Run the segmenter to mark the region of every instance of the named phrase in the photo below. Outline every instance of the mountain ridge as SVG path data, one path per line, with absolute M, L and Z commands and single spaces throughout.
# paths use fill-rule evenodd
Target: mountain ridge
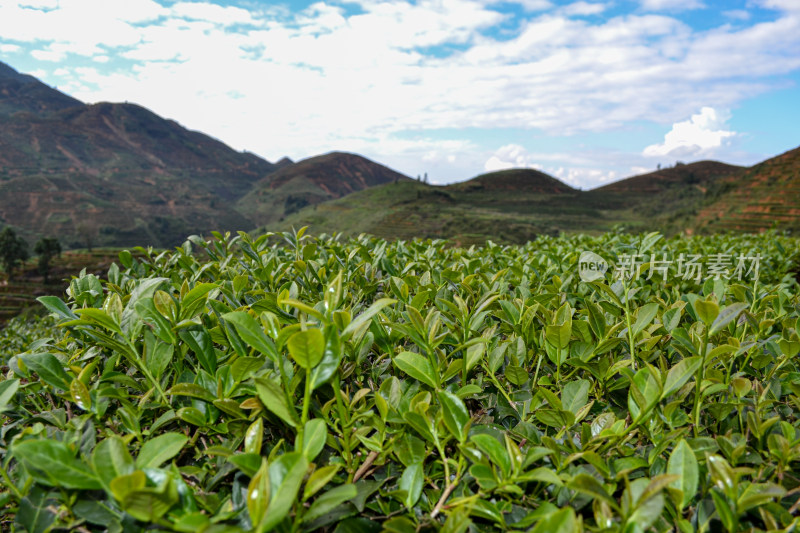
M 771 227 L 799 229 L 800 212 L 787 202 L 800 203 L 800 148 L 746 168 L 715 161 L 701 161 L 660 169 L 582 192 L 536 169 L 510 169 L 487 173 L 447 186 L 430 186 L 357 154 L 335 151 L 295 162 L 285 156 L 274 164 L 248 152 L 240 152 L 203 133 L 190 130 L 139 105 L 127 103 L 84 104 L 0 62 L 0 224 L 15 224 L 27 237 L 58 236 L 67 248 L 94 244 L 171 246 L 180 244 L 187 235 L 218 230 L 286 229 L 310 223 L 317 231 L 368 232 L 391 238 L 448 237 L 459 243 L 479 243 L 488 240 L 522 241 L 561 231 L 600 232 L 619 226 L 634 231 L 758 231 Z

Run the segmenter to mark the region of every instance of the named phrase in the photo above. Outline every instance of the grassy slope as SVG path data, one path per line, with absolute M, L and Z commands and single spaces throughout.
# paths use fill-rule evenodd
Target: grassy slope
M 653 216 L 646 207 L 653 204 L 652 193 L 633 194 L 622 191 L 581 191 L 573 189 L 554 178 L 533 170 L 510 170 L 479 176 L 467 182 L 443 187 L 436 187 L 418 183 L 391 184 L 355 193 L 339 200 L 304 209 L 274 227 L 282 229 L 309 225 L 313 231 L 326 232 L 339 231 L 346 234 L 371 233 L 384 238 L 435 237 L 451 238 L 460 243 L 480 243 L 488 239 L 510 242 L 525 242 L 538 234 L 565 231 L 588 233 L 600 233 L 620 224 L 635 231 L 653 228 Z M 686 187 L 670 186 L 680 190 L 680 194 L 686 194 Z M 662 199 L 672 193 L 661 192 Z
M 713 200 L 707 203 L 700 211 L 697 217 L 697 228 L 704 232 L 725 231 L 761 231 L 774 227 L 796 231 L 800 231 L 800 173 L 800 148 L 796 148 L 733 175 L 724 180 Z
M 499 173 L 493 176 L 484 176 L 470 182 L 444 187 L 432 186 L 412 181 L 375 187 L 349 195 L 341 199 L 304 209 L 288 217 L 280 224 L 273 227 L 281 229 L 310 225 L 312 231 L 329 233 L 336 231 L 351 235 L 363 232 L 390 239 L 418 237 L 429 238 L 450 238 L 461 244 L 481 243 L 488 239 L 503 242 L 526 242 L 541 233 L 553 233 L 566 227 L 586 232 L 600 232 L 625 219 L 601 220 L 601 213 L 582 204 L 580 200 L 581 193 L 543 175 L 532 176 L 529 171 L 517 171 L 517 176 Z M 518 181 L 520 172 L 532 179 Z
M 704 161 L 673 167 L 634 177 L 590 191 L 575 190 L 547 175 L 533 170 L 512 170 L 482 175 L 466 182 L 444 187 L 436 187 L 417 183 L 391 184 L 355 193 L 339 200 L 304 209 L 267 229 L 285 229 L 307 225 L 315 232 L 339 232 L 350 235 L 364 232 L 387 238 L 450 238 L 462 244 L 480 243 L 488 239 L 510 242 L 523 242 L 541 233 L 568 232 L 599 233 L 620 225 L 631 231 L 660 230 L 669 234 L 697 229 L 736 229 L 759 230 L 771 227 L 763 220 L 777 220 L 782 228 L 797 228 L 800 199 L 798 149 L 748 169 L 712 161 Z M 708 220 L 710 210 L 720 206 L 743 212 L 732 216 L 727 224 Z M 751 221 L 763 212 L 776 215 L 770 219 L 761 214 L 758 225 Z
M 284 217 L 305 207 L 336 199 L 367 188 L 388 183 L 411 181 L 408 177 L 358 155 L 339 152 L 326 154 L 306 159 L 295 164 L 279 169 L 257 183 L 237 203 L 237 210 L 245 216 L 259 225 L 276 222 Z

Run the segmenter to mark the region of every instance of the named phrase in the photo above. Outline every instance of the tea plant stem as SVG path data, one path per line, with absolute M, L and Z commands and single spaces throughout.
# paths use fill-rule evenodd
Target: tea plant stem
M 164 405 L 169 405 L 166 395 L 160 384 L 150 372 L 142 360 L 134 344 L 128 339 L 126 339 L 127 344 L 131 351 L 131 355 L 136 365 L 148 380 L 155 388 L 159 395 L 161 400 Z
M 634 339 L 632 331 L 631 314 L 629 302 L 629 294 L 627 284 L 627 282 L 623 282 L 623 286 L 625 302 L 625 314 L 630 356 L 631 354 L 632 368 L 635 372 L 636 368 L 636 359 L 635 354 Z
M 304 430 L 305 425 L 308 420 L 308 415 L 310 403 L 311 389 L 310 370 L 307 369 L 305 379 L 305 387 L 301 419 L 301 424 L 298 433 L 299 439 L 301 443 L 303 442 Z
M 449 476 L 447 476 L 447 485 L 436 505 L 431 513 L 431 518 L 435 518 L 439 513 L 449 497 L 458 484 L 463 468 L 463 457 L 459 457 L 457 472 L 452 482 L 449 480 Z M 447 465 L 446 460 L 444 465 Z
M 2 473 L 3 483 L 17 500 L 17 501 L 21 501 L 23 499 L 23 495 L 20 492 L 16 486 L 11 480 L 6 472 L 5 468 L 0 468 L 0 473 Z
M 448 461 L 443 447 L 440 442 L 436 441 L 435 445 L 441 457 L 444 469 L 445 479 L 446 484 L 450 484 L 450 473 Z
M 513 402 L 505 389 L 499 382 L 494 374 L 491 373 L 490 380 L 497 388 L 502 394 L 512 408 L 515 404 Z
M 706 361 L 706 356 L 708 340 L 708 326 L 706 325 L 703 333 L 701 351 L 701 362 L 696 379 L 696 391 L 692 418 L 694 426 L 694 431 L 695 437 L 699 437 L 699 425 L 700 403 L 702 386 L 702 382 L 704 378 L 704 374 Z
M 532 384 L 534 388 L 537 386 L 538 382 L 538 377 L 541 363 L 542 359 L 542 355 L 540 352 L 537 362 L 536 369 L 534 374 L 534 378 Z
M 342 400 L 341 395 L 342 395 L 340 377 L 337 371 L 334 375 L 332 383 L 342 434 L 343 457 L 347 463 L 348 475 L 348 482 L 353 482 L 355 473 L 353 467 L 353 458 L 350 433 L 350 419 L 347 408 Z

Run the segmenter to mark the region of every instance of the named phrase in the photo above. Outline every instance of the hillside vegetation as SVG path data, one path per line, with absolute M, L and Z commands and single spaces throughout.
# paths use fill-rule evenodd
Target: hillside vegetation
M 134 104 L 84 104 L 0 63 L 0 224 L 13 225 L 30 240 L 57 236 L 66 247 L 89 247 L 93 245 L 173 247 L 180 244 L 188 234 L 206 234 L 215 229 L 249 231 L 255 226 L 278 231 L 311 224 L 313 232 L 370 233 L 384 238 L 443 237 L 465 244 L 495 241 L 522 243 L 539 235 L 563 231 L 598 233 L 620 226 L 632 231 L 660 230 L 666 233 L 795 229 L 799 228 L 800 148 L 747 169 L 712 161 L 691 163 L 636 176 L 590 191 L 578 191 L 546 174 L 530 169 L 515 169 L 481 175 L 462 183 L 441 188 L 413 182 L 406 176 L 355 154 L 335 152 L 295 162 L 285 158 L 273 164 L 249 153 L 236 151 L 203 133 L 194 132 Z
M 792 531 L 800 525 L 800 348 L 797 281 L 798 241 L 778 234 L 663 239 L 659 234 L 544 237 L 522 246 L 453 247 L 443 241 L 312 238 L 300 233 L 194 237 L 173 251 L 132 256 L 124 251 L 103 277 L 85 273 L 72 281 L 66 298 L 40 297 L 51 316 L 41 322 L 14 321 L 0 336 L 3 371 L 0 390 L 3 527 L 21 530 L 228 532 L 417 532 L 516 531 L 545 532 Z M 596 252 L 592 282 L 583 282 L 582 251 Z M 685 257 L 700 257 L 700 272 L 686 271 Z
M 209 232 L 216 229 L 248 230 L 260 223 L 278 220 L 286 212 L 403 176 L 357 156 L 333 154 L 303 162 L 290 172 L 284 172 L 296 164 L 285 158 L 274 164 L 249 153 L 236 151 L 217 140 L 165 119 L 135 104 L 100 103 L 88 106 L 0 63 L 0 224 L 15 224 L 30 241 L 40 236 L 56 236 L 68 247 L 99 245 L 131 246 L 144 245 L 172 247 L 181 243 L 188 234 Z M 276 170 L 275 180 L 264 180 Z

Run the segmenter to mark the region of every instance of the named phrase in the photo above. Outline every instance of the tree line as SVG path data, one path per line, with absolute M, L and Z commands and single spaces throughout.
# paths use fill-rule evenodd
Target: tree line
M 15 268 L 29 258 L 28 245 L 27 241 L 17 234 L 13 228 L 6 226 L 0 233 L 0 265 L 7 274 L 9 279 L 12 279 Z M 38 256 L 37 271 L 43 276 L 45 285 L 49 282 L 49 275 L 52 258 L 60 255 L 62 248 L 57 238 L 43 237 L 34 245 L 34 253 Z

